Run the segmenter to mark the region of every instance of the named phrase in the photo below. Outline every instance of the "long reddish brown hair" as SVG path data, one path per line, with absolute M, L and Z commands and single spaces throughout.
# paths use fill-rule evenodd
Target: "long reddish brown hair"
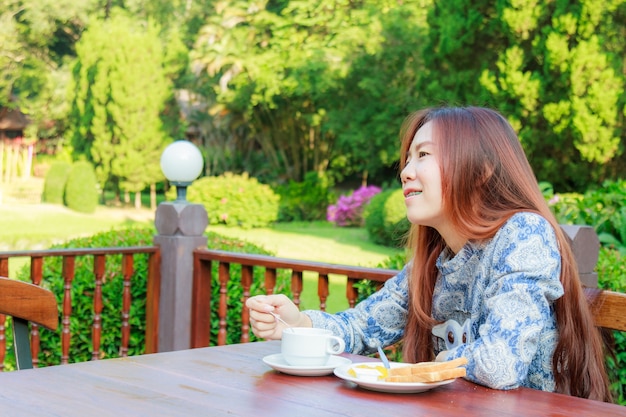
M 401 167 L 405 166 L 408 151 L 417 130 L 427 122 L 432 122 L 433 140 L 437 147 L 441 172 L 443 208 L 456 230 L 469 240 L 490 239 L 513 214 L 522 211 L 538 213 L 550 222 L 556 234 L 561 254 L 561 281 L 565 294 L 555 302 L 559 338 L 553 357 L 553 369 L 557 392 L 609 402 L 611 397 L 604 361 L 603 342 L 599 331 L 595 326 L 578 275 L 576 264 L 569 244 L 540 191 L 535 177 L 516 134 L 505 118 L 493 110 L 476 107 L 444 107 L 421 110 L 411 115 L 404 122 L 401 133 Z M 431 330 L 434 323 L 431 315 L 433 292 L 438 273 L 435 260 L 446 247 L 446 243 L 434 228 L 413 224 L 409 238 L 409 244 L 413 258 L 413 266 L 410 273 L 410 306 L 403 344 L 403 353 L 405 361 L 414 362 L 432 360 L 434 355 Z

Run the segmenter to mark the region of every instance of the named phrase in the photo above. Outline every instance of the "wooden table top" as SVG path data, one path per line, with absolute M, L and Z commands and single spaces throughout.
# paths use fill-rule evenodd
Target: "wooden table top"
M 280 352 L 280 342 L 257 342 L 88 362 L 13 372 L 0 373 L 0 415 L 21 416 L 115 416 L 203 416 L 306 417 L 387 415 L 396 417 L 409 416 L 590 416 L 626 416 L 626 407 L 529 389 L 506 391 L 493 390 L 459 379 L 452 383 L 425 392 L 412 394 L 390 394 L 365 390 L 332 375 L 318 377 L 286 375 L 273 370 L 261 360 L 264 356 Z M 357 363 L 369 359 L 355 355 L 343 355 Z

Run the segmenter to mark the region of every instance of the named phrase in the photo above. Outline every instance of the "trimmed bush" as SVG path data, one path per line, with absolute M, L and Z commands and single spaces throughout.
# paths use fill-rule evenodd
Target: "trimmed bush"
M 67 207 L 75 211 L 89 214 L 94 213 L 98 203 L 98 197 L 97 180 L 93 166 L 88 161 L 79 161 L 74 163 L 68 176 L 65 188 L 65 203 Z
M 303 182 L 299 182 L 290 181 L 288 185 L 279 187 L 277 191 L 280 196 L 280 205 L 278 219 L 279 222 L 297 221 L 310 221 L 325 220 L 327 207 L 337 198 L 332 189 L 333 183 L 325 174 L 314 172 L 310 172 L 306 174 Z
M 207 211 L 210 224 L 224 224 L 230 226 L 236 226 L 244 228 L 265 227 L 277 220 L 279 208 L 279 196 L 267 185 L 259 183 L 257 179 L 249 177 L 247 173 L 240 175 L 226 173 L 221 176 L 213 177 L 204 177 L 193 182 L 187 191 L 187 199 L 192 202 L 204 205 Z M 176 195 L 175 187 L 171 187 L 166 196 L 170 200 L 174 200 Z
M 400 188 L 395 190 L 387 190 L 374 196 L 366 208 L 364 213 L 366 230 L 371 241 L 375 243 L 390 247 L 400 247 L 404 246 L 406 236 L 410 227 L 410 223 L 406 217 L 406 207 L 404 201 L 403 192 Z
M 75 261 L 75 277 L 72 284 L 72 313 L 70 321 L 71 342 L 69 355 L 71 363 L 91 360 L 92 350 L 91 338 L 93 319 L 93 297 L 95 290 L 92 256 L 76 256 Z M 121 256 L 107 256 L 102 293 L 104 306 L 101 316 L 102 324 L 100 358 L 118 357 L 121 343 L 121 321 L 123 278 L 121 274 Z M 131 301 L 129 322 L 131 328 L 128 355 L 136 355 L 145 353 L 145 314 L 148 259 L 148 254 L 134 256 L 134 272 L 131 278 Z M 74 239 L 52 248 L 85 248 L 110 247 L 151 246 L 156 231 L 152 228 L 132 228 L 123 230 L 113 230 L 85 238 Z M 229 306 L 227 321 L 227 343 L 239 343 L 241 336 L 241 310 L 243 303 L 243 290 L 241 286 L 241 266 L 233 264 L 230 269 L 231 279 L 227 291 Z M 54 332 L 40 328 L 41 348 L 39 358 L 41 367 L 60 364 L 61 344 L 61 328 Z M 44 262 L 43 279 L 42 285 L 55 293 L 61 307 L 64 289 L 62 257 L 50 257 Z M 253 254 L 273 255 L 258 246 L 212 233 L 207 233 L 209 248 Z M 279 271 L 275 292 L 291 296 L 289 271 Z M 211 306 L 211 345 L 217 342 L 219 302 L 213 302 Z M 265 293 L 263 272 L 258 268 L 254 268 L 251 295 Z M 15 360 L 12 348 L 12 331 L 7 328 L 7 369 L 14 369 Z M 219 300 L 218 264 L 213 262 L 212 300 Z M 26 266 L 16 274 L 18 279 L 29 281 L 29 270 Z M 250 332 L 250 341 L 257 340 Z
M 45 177 L 42 201 L 46 203 L 62 205 L 64 204 L 64 192 L 68 176 L 72 168 L 72 164 L 66 161 L 57 160 L 52 163 Z

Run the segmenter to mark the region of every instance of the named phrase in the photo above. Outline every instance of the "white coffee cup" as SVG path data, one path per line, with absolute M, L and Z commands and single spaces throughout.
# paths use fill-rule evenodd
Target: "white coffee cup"
M 345 345 L 344 340 L 336 336 L 329 330 L 314 328 L 294 327 L 285 329 L 282 333 L 281 352 L 284 359 L 290 366 L 322 366 L 326 365 L 332 355 L 343 353 L 345 349 Z

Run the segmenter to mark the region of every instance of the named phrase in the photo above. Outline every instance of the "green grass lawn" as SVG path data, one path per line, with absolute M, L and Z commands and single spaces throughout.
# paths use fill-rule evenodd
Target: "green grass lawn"
M 124 210 L 99 207 L 94 214 L 81 214 L 58 205 L 44 204 L 5 204 L 0 206 L 0 250 L 19 250 L 44 249 L 55 243 L 81 236 L 88 236 L 95 233 L 136 224 L 149 222 L 155 216 L 147 210 L 140 210 L 128 209 Z
M 208 230 L 229 237 L 248 241 L 264 248 L 279 257 L 359 266 L 374 267 L 399 251 L 373 244 L 368 239 L 367 232 L 361 228 L 341 228 L 327 222 L 312 222 L 310 223 L 287 223 L 275 225 L 269 228 L 251 229 L 243 229 L 221 226 L 209 226 Z M 81 236 L 88 236 L 96 233 L 138 224 L 151 224 L 154 220 L 154 213 L 148 209 L 137 210 L 133 208 L 123 209 L 100 206 L 94 214 L 81 214 L 61 206 L 45 204 L 0 204 L 0 251 L 19 250 L 46 249 L 53 244 Z M 345 309 L 347 305 L 345 294 L 345 278 L 330 275 L 329 279 L 330 283 L 330 295 L 327 301 L 327 311 L 334 312 Z M 316 277 L 305 273 L 301 308 L 319 308 Z M 11 272 L 28 263 L 28 258 L 13 259 L 9 266 Z

